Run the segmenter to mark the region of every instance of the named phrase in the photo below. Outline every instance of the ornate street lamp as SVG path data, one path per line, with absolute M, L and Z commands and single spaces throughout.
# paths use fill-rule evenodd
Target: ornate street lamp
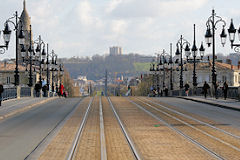
M 189 49 L 190 44 L 186 39 L 185 40 L 181 34 L 181 36 L 176 45 L 177 49 L 176 48 L 176 53 L 174 53 L 178 56 L 180 56 L 180 68 L 181 66 L 180 73 L 180 90 L 182 90 L 183 86 L 183 49 L 185 45 L 185 51 L 186 55 L 188 55 L 190 51 L 190 47 Z M 177 59 L 175 63 L 178 63 L 178 61 Z
M 33 86 L 33 77 L 32 66 L 32 62 L 35 57 L 35 54 L 33 48 L 32 43 L 30 40 L 29 43 L 30 41 L 28 50 L 26 50 L 24 44 L 21 45 L 21 55 L 23 59 L 23 64 L 25 61 L 27 67 L 28 66 L 28 62 L 30 66 L 29 71 L 29 81 L 28 86 L 31 87 Z M 32 28 L 30 24 L 30 30 L 29 35 L 31 41 L 32 32 Z M 26 57 L 26 53 L 27 51 L 27 55 Z M 27 57 L 29 58 L 26 58 Z
M 210 47 L 212 43 L 212 58 L 213 56 L 212 65 L 212 83 L 214 87 L 215 93 L 215 98 L 217 95 L 216 96 L 217 90 L 217 85 L 216 87 L 217 76 L 215 68 L 215 37 L 216 25 L 221 22 L 223 23 L 223 26 L 222 31 L 220 35 L 222 45 L 224 46 L 226 42 L 226 38 L 227 36 L 225 32 L 225 29 L 226 23 L 221 17 L 216 15 L 215 10 L 212 10 L 212 14 L 208 19 L 206 23 L 207 28 L 205 36 L 206 42 L 208 45 L 208 47 Z
M 240 26 L 238 30 L 236 29 L 235 28 L 233 23 L 233 19 L 231 19 L 230 27 L 229 27 L 228 31 L 229 35 L 229 39 L 231 43 L 231 48 L 235 47 L 234 48 L 234 51 L 238 53 L 240 53 L 240 44 L 238 44 L 234 43 L 235 39 L 236 30 L 238 33 L 239 41 L 240 39 Z
M 172 50 L 172 43 L 170 43 L 170 52 L 169 65 L 171 65 L 170 70 L 170 90 L 173 90 L 173 63 Z
M 64 74 L 63 64 L 59 64 L 59 69 L 60 73 L 59 71 L 60 77 L 60 84 L 62 84 L 62 77 Z
M 202 61 L 203 59 L 204 54 L 205 50 L 204 46 L 203 48 L 203 43 L 201 43 L 201 45 L 199 49 L 200 59 L 197 59 L 198 49 L 196 45 L 196 41 L 195 28 L 195 23 L 194 26 L 194 36 L 193 45 L 191 51 L 186 52 L 187 62 L 192 63 L 193 61 L 193 86 L 195 91 L 196 91 L 197 83 L 196 68 L 196 63 Z M 192 53 L 192 58 L 193 56 L 192 60 L 190 57 Z
M 161 53 L 160 54 L 160 60 L 159 64 L 160 66 L 160 70 L 163 74 L 162 87 L 163 90 L 165 87 L 165 83 L 166 73 L 165 72 L 166 66 L 168 62 L 167 61 L 167 57 L 165 57 L 169 54 L 167 53 L 166 52 L 163 48 L 163 52 Z
M 158 68 L 154 66 L 156 66 L 154 59 L 153 59 L 151 64 L 150 65 L 150 72 L 152 75 L 152 86 L 154 90 L 155 88 L 155 78 L 157 69 Z
M 3 31 L 3 37 L 5 45 L 4 43 L 4 45 L 0 45 L 0 54 L 4 54 L 5 53 L 5 49 L 8 49 L 8 43 L 9 45 L 11 30 L 10 32 L 8 24 L 5 24 L 5 29 Z M 0 32 L 0 37 L 1 35 L 1 30 Z
M 50 56 L 52 57 L 52 61 L 50 65 L 50 69 L 52 73 L 52 92 L 56 91 L 55 90 L 54 87 L 54 82 L 55 72 L 57 72 L 58 71 L 57 66 L 57 56 L 54 52 L 54 51 L 53 49 Z
M 11 32 L 10 28 L 8 24 L 12 24 L 14 27 L 16 39 L 16 64 L 15 73 L 14 78 L 15 76 L 15 83 L 14 81 L 15 86 L 19 85 L 19 78 L 18 61 L 18 44 L 23 45 L 25 41 L 24 36 L 22 29 L 22 22 L 18 16 L 18 12 L 16 11 L 14 15 L 5 22 L 5 29 L 3 31 L 3 35 L 6 47 L 7 48 L 10 41 Z M 15 22 L 12 20 L 15 19 Z M 18 34 L 19 32 L 19 36 Z
M 44 62 L 46 58 L 45 45 L 44 41 L 42 40 L 40 34 L 38 38 L 38 39 L 34 41 L 34 44 L 37 44 L 36 51 L 35 49 L 36 53 L 36 57 L 38 57 L 38 62 L 36 63 L 39 63 L 39 81 L 42 86 L 42 65 L 44 65 Z

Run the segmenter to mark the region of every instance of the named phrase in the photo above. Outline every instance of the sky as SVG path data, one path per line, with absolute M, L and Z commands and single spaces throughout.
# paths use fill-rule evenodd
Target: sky
M 176 48 L 176 44 L 181 34 L 192 44 L 193 40 L 193 24 L 196 24 L 197 45 L 200 47 L 200 43 L 205 40 L 204 36 L 206 29 L 206 21 L 211 15 L 211 10 L 214 8 L 217 14 L 223 18 L 226 22 L 226 29 L 229 28 L 231 17 L 234 21 L 235 27 L 239 29 L 240 21 L 240 0 L 145 0 L 26 0 L 27 10 L 31 18 L 34 40 L 40 35 L 45 43 L 49 43 L 49 50 L 54 49 L 55 53 L 59 55 L 59 57 L 90 56 L 97 54 L 101 55 L 108 54 L 110 46 L 122 46 L 124 54 L 133 53 L 137 53 L 147 55 L 153 55 L 160 52 L 164 49 L 169 52 L 170 43 L 173 43 L 173 51 L 175 52 Z M 23 0 L 0 0 L 0 30 L 3 30 L 4 22 L 13 15 L 15 11 L 22 12 L 23 8 Z M 216 52 L 226 54 L 234 52 L 230 47 L 229 39 L 223 49 L 219 37 L 222 27 L 222 23 L 218 23 L 216 34 Z M 15 58 L 15 36 L 12 34 L 8 50 L 0 58 Z M 211 53 L 211 48 L 206 48 L 206 54 Z M 4 43 L 2 36 L 0 39 L 0 45 Z M 240 43 L 237 37 L 236 42 Z

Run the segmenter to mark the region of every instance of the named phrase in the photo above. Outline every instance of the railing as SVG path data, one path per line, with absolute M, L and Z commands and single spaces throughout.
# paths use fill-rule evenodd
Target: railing
M 21 87 L 20 96 L 23 97 L 31 97 L 31 88 L 29 87 Z
M 4 90 L 2 94 L 2 100 L 5 100 L 17 98 L 17 88 L 16 87 L 12 87 L 10 88 L 4 88 Z
M 236 99 L 240 98 L 239 87 L 229 87 L 227 95 L 228 98 L 232 98 Z M 190 89 L 188 95 L 191 96 L 203 96 L 203 92 L 202 87 L 199 87 L 197 88 L 195 93 L 194 94 L 193 89 Z M 172 92 L 172 96 L 186 96 L 186 94 L 184 88 L 182 89 L 184 90 L 179 91 L 181 90 L 174 90 L 170 92 Z M 220 97 L 224 97 L 224 94 L 222 88 L 218 88 L 217 92 L 217 96 Z M 211 92 L 211 89 L 209 89 L 208 92 L 208 96 L 214 96 L 215 94 Z
M 34 90 L 33 93 L 31 92 L 32 88 L 30 87 L 18 87 L 20 88 L 14 87 L 7 87 L 9 88 L 4 88 L 4 90 L 2 94 L 2 97 L 0 97 L 2 101 L 10 99 L 12 99 L 20 97 L 36 97 L 36 93 Z M 53 97 L 58 95 L 54 92 L 49 92 L 49 97 Z M 32 94 L 34 95 L 31 95 Z

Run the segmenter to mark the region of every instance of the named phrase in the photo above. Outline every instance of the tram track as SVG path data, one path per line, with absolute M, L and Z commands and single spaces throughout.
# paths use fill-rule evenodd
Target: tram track
M 86 123 L 90 108 L 91 108 L 93 100 L 94 100 L 94 97 L 93 97 L 90 102 L 85 113 L 82 121 L 80 125 L 74 140 L 73 143 L 73 144 L 67 157 L 66 160 L 72 160 L 74 158 L 76 151 L 78 143 L 79 140 L 82 133 L 84 127 Z
M 218 159 L 238 159 L 238 155 L 240 151 L 239 137 L 229 132 L 206 123 L 196 119 L 192 117 L 169 108 L 151 101 L 144 98 L 132 98 L 128 100 L 130 101 L 138 107 L 156 118 L 163 120 L 170 127 L 179 133 L 179 131 L 187 137 L 195 142 L 195 144 L 199 146 L 206 151 L 211 154 Z
M 98 98 L 99 97 L 95 97 L 95 98 L 91 100 L 77 133 L 74 139 L 74 141 L 72 145 L 66 160 L 73 160 L 85 158 L 88 159 L 91 157 L 95 159 L 107 160 L 108 158 L 108 154 L 112 154 L 113 153 L 108 153 L 107 148 L 108 145 L 111 145 L 106 142 L 104 122 L 104 114 L 103 110 L 102 97 Z M 109 97 L 107 97 L 107 101 L 109 106 L 113 113 L 114 118 L 118 123 L 120 129 L 121 127 L 121 132 L 117 134 L 122 134 L 125 138 L 125 140 L 128 145 L 127 149 L 131 152 L 134 158 L 132 159 L 140 160 L 142 159 L 135 146 L 125 127 L 120 118 L 116 110 Z M 86 140 L 86 136 L 88 132 L 94 132 L 92 131 L 94 130 L 90 131 L 89 125 L 94 125 L 92 126 L 98 125 L 97 130 L 95 126 L 94 133 L 95 138 L 98 137 L 95 141 L 99 139 L 100 143 L 100 145 L 88 146 L 84 146 L 87 145 Z M 89 155 L 86 154 L 87 150 L 83 151 L 82 148 L 91 148 L 91 152 L 96 151 L 95 155 L 94 156 L 89 154 Z M 90 141 L 94 141 L 91 136 L 90 134 L 88 138 L 92 140 Z M 120 146 L 123 147 L 122 149 L 127 146 Z M 96 104 L 100 104 L 97 107 Z M 94 120 L 93 117 L 97 119 Z M 95 113 L 98 112 L 98 115 Z M 98 119 L 97 121 L 95 120 Z
M 47 144 L 49 140 L 49 139 L 53 138 L 54 134 L 56 134 L 57 131 L 61 129 L 64 124 L 74 113 L 77 109 L 77 107 L 81 104 L 84 99 L 85 98 L 81 98 L 74 106 L 60 121 L 49 131 L 37 145 L 24 159 L 24 160 L 33 159 L 34 159 L 40 155 L 38 155 L 40 151 L 39 152 L 39 148 L 40 150 L 46 146 L 44 145 L 48 145 Z
M 240 140 L 240 136 L 234 134 L 230 132 L 220 128 L 214 126 L 210 124 L 197 119 L 198 118 L 195 118 L 186 114 L 182 113 L 181 112 L 170 108 L 155 102 L 150 100 L 146 98 L 142 98 L 143 100 L 148 101 L 148 102 L 158 106 L 165 109 L 177 114 L 189 119 L 193 120 L 199 123 L 207 126 L 214 129 L 219 131 L 223 133 L 232 137 Z M 136 99 L 140 100 L 142 99 L 138 98 Z
M 112 103 L 111 99 L 108 96 L 108 101 L 113 111 L 116 118 L 117 119 L 120 126 L 125 137 L 127 142 L 128 142 L 129 146 L 130 147 L 133 154 L 136 160 L 140 160 L 142 159 L 141 156 L 137 150 L 133 141 L 129 135 L 129 134 L 126 129 L 117 112 L 113 104 Z

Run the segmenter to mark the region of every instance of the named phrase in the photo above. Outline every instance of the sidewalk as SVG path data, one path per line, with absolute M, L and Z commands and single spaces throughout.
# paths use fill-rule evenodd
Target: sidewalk
M 0 106 L 0 120 L 4 119 L 8 117 L 18 113 L 23 112 L 36 106 L 47 102 L 54 99 L 55 98 L 35 98 L 25 97 L 27 98 L 15 99 L 7 100 L 2 102 L 2 106 Z
M 177 98 L 180 98 L 193 101 L 207 104 L 216 106 L 229 109 L 236 110 L 240 111 L 240 101 L 235 99 L 228 99 L 224 100 L 223 98 L 216 99 L 211 97 L 207 97 L 206 99 L 202 96 L 182 96 Z

